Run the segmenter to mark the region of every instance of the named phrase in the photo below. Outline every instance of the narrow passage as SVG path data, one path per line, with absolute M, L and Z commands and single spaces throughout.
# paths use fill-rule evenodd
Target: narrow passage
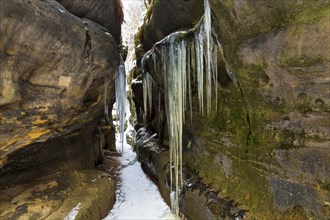
M 116 193 L 116 202 L 109 214 L 104 220 L 110 220 L 117 219 L 121 220 L 126 219 L 156 219 L 154 220 L 163 219 L 175 219 L 171 212 L 170 208 L 168 206 L 164 201 L 159 193 L 158 188 L 146 175 L 142 170 L 140 162 L 136 160 L 136 153 L 132 151 L 132 146 L 126 142 L 126 134 L 134 128 L 129 124 L 124 136 L 124 148 L 123 156 L 118 158 L 122 167 Z M 121 152 L 121 146 L 119 134 L 117 134 L 117 151 Z

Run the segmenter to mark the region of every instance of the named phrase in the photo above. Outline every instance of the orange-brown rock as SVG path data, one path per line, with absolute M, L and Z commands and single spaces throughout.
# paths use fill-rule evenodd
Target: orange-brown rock
M 86 18 L 80 18 L 72 14 L 60 4 L 53 0 L 39 1 L 11 0 L 0 1 L 0 19 L 1 23 L 0 34 L 0 68 L 1 73 L 0 82 L 0 184 L 13 180 L 22 181 L 50 172 L 54 169 L 64 169 L 84 167 L 92 167 L 101 160 L 99 137 L 94 132 L 99 120 L 103 116 L 104 96 L 107 95 L 107 100 L 111 105 L 114 94 L 114 72 L 119 63 L 118 47 L 108 30 L 97 23 Z M 110 79 L 110 84 L 104 89 L 106 76 Z M 40 170 L 35 169 L 40 166 Z

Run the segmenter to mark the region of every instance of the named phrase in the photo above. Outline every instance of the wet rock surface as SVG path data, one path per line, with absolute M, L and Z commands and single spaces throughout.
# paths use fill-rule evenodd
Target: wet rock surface
M 243 90 L 244 97 L 228 78 L 219 77 L 221 87 L 218 88 L 218 111 L 213 111 L 207 116 L 199 114 L 196 84 L 192 84 L 193 98 L 193 120 L 185 123 L 183 133 L 183 159 L 186 165 L 199 172 L 199 176 L 207 183 L 213 183 L 213 187 L 240 204 L 249 211 L 245 216 L 249 219 L 303 219 L 307 218 L 326 219 L 330 216 L 330 194 L 329 190 L 330 174 L 330 152 L 329 148 L 330 134 L 330 111 L 329 46 L 329 9 L 330 5 L 328 1 L 319 1 L 315 4 L 305 1 L 288 2 L 284 4 L 279 1 L 242 1 L 230 0 L 226 1 L 210 0 L 212 15 L 212 25 L 215 34 L 222 43 L 224 51 L 224 57 L 234 72 Z M 156 69 L 150 55 L 146 68 L 156 84 L 153 88 L 153 108 L 146 123 L 149 132 L 157 132 L 159 142 L 168 146 L 165 110 L 159 95 L 163 90 L 163 74 Z M 141 42 L 144 49 L 149 49 L 151 42 L 155 43 L 154 37 L 146 34 Z M 154 154 L 146 153 L 146 159 L 151 165 L 160 158 Z M 156 176 L 163 172 L 151 166 L 150 173 Z M 224 72 L 223 61 L 218 60 L 218 69 Z M 153 10 L 150 14 L 155 17 L 163 14 Z M 151 19 L 145 23 L 145 29 L 149 28 Z M 154 19 L 152 25 L 158 26 Z M 140 99 L 135 105 L 141 105 Z M 160 60 L 159 53 L 156 58 Z M 212 102 L 212 108 L 216 105 Z
M 60 4 L 54 0 L 36 1 L 7 0 L 0 3 L 1 36 L 0 51 L 1 59 L 0 98 L 0 118 L 1 122 L 0 135 L 0 164 L 1 182 L 10 181 L 9 175 L 13 175 L 17 170 L 20 174 L 24 171 L 33 172 L 38 175 L 37 167 L 41 165 L 43 172 L 39 172 L 39 175 L 44 175 L 52 169 L 72 169 L 92 167 L 100 161 L 100 151 L 99 136 L 95 130 L 99 120 L 103 115 L 105 88 L 104 89 L 106 75 L 114 82 L 114 71 L 119 63 L 118 47 L 116 43 L 106 29 L 93 21 L 86 18 L 80 18 L 72 14 Z M 106 94 L 110 99 L 114 94 L 114 84 L 110 84 Z M 29 174 L 16 177 L 21 181 L 28 181 Z M 33 174 L 30 179 L 36 178 Z M 112 102 L 109 98 L 108 103 Z
M 105 217 L 113 205 L 115 198 L 115 191 L 116 185 L 114 180 L 110 179 L 108 174 L 104 172 L 95 170 L 80 170 L 78 171 L 71 171 L 59 172 L 52 175 L 46 176 L 27 184 L 23 184 L 1 188 L 0 197 L 0 215 L 1 219 L 65 219 L 70 215 L 72 219 L 75 215 L 75 219 L 101 219 Z

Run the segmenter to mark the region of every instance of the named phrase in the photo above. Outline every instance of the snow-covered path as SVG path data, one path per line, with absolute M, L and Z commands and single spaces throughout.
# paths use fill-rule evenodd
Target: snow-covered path
M 121 165 L 121 169 L 119 178 L 121 182 L 118 183 L 116 194 L 116 202 L 109 214 L 104 220 L 112 220 L 116 219 L 120 220 L 133 219 L 149 220 L 170 219 L 175 219 L 170 209 L 161 196 L 156 185 L 150 180 L 142 170 L 140 162 L 136 161 L 136 153 L 132 152 L 132 148 L 126 141 L 126 134 L 134 129 L 129 125 L 124 135 L 123 156 L 117 158 Z M 122 26 L 122 30 L 123 38 L 128 46 L 128 53 L 125 65 L 126 69 L 129 70 L 135 65 L 134 62 L 135 53 L 134 34 L 138 31 L 139 19 L 141 22 L 146 9 L 142 0 L 136 1 L 124 0 L 122 1 L 125 12 L 125 22 Z M 121 152 L 121 145 L 119 135 L 118 133 L 116 139 L 117 152 Z M 129 107 L 126 107 L 126 120 L 128 120 L 130 116 Z M 121 88 L 123 93 L 127 88 Z M 112 114 L 112 116 L 116 114 L 115 109 Z
M 161 196 L 156 185 L 150 180 L 142 170 L 140 162 L 136 161 L 136 153 L 132 151 L 132 147 L 124 141 L 124 152 L 123 156 L 119 158 L 122 168 L 120 176 L 121 181 L 117 189 L 116 203 L 108 216 L 103 220 L 110 220 L 117 219 L 121 220 L 126 219 L 141 219 L 145 220 L 150 219 L 156 220 L 161 219 L 176 219 L 172 214 L 170 209 Z M 121 148 L 121 144 L 117 142 L 118 148 Z M 119 153 L 122 149 L 118 149 Z

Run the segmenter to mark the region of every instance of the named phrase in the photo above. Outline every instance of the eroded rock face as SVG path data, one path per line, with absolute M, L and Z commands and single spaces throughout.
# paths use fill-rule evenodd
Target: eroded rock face
M 110 31 L 110 33 L 114 38 L 119 45 L 121 33 L 121 24 L 123 21 L 123 11 L 122 6 L 120 0 L 61 0 L 56 0 L 60 3 L 69 11 L 73 14 L 77 15 L 78 17 L 85 18 L 92 20 L 97 23 L 106 28 Z
M 239 148 L 226 148 L 222 153 L 250 161 L 260 163 L 262 172 L 266 172 L 266 180 L 259 180 L 268 185 L 263 189 L 269 191 L 269 202 L 273 202 L 275 208 L 274 212 L 285 213 L 289 210 L 310 213 L 320 217 L 329 216 L 329 206 L 325 205 L 330 201 L 329 189 L 330 175 L 330 151 L 329 147 L 330 135 L 330 101 L 330 74 L 329 70 L 330 60 L 327 52 L 330 48 L 328 33 L 330 28 L 329 15 L 324 11 L 329 10 L 330 5 L 328 1 L 319 1 L 313 5 L 308 2 L 290 2 L 283 4 L 277 1 L 270 1 L 263 5 L 258 1 L 232 1 L 231 5 L 225 5 L 218 1 L 211 1 L 212 9 L 222 13 L 214 13 L 214 26 L 222 40 L 227 60 L 234 69 L 240 80 L 246 95 L 250 113 L 252 134 L 249 144 L 242 144 L 237 137 L 244 141 L 244 134 L 237 125 L 239 117 L 234 116 L 241 111 L 233 110 L 234 105 L 244 107 L 237 102 L 232 106 L 227 98 L 223 96 L 225 107 L 222 113 L 230 111 L 229 115 L 217 118 L 224 122 L 223 128 L 216 126 L 224 135 L 226 129 L 231 130 L 233 136 L 228 139 Z M 252 165 L 252 170 L 261 169 L 256 165 Z M 264 205 L 256 201 L 255 207 Z M 240 169 L 241 163 L 233 169 Z M 226 93 L 226 97 L 234 93 Z
M 193 121 L 185 123 L 183 140 L 185 164 L 198 171 L 204 181 L 211 183 L 223 193 L 241 204 L 248 210 L 247 216 L 253 219 L 269 219 L 280 218 L 289 219 L 314 217 L 327 219 L 330 214 L 330 194 L 329 190 L 330 164 L 330 89 L 330 62 L 328 53 L 330 49 L 329 34 L 329 1 L 319 1 L 314 4 L 306 1 L 293 1 L 285 3 L 278 1 L 250 1 L 230 0 L 226 1 L 210 0 L 212 15 L 212 25 L 217 36 L 223 44 L 225 58 L 233 70 L 242 87 L 247 105 L 247 109 L 239 90 L 222 77 L 218 78 L 223 87 L 218 89 L 218 111 L 202 117 L 199 112 L 196 85 L 192 85 L 193 93 Z M 147 123 L 149 130 L 156 130 L 164 145 L 168 144 L 166 138 L 166 128 L 164 134 L 158 125 L 162 122 L 159 117 L 165 110 L 155 105 L 150 115 L 154 115 Z M 163 85 L 161 72 L 154 72 L 153 59 L 148 59 L 147 68 L 158 86 Z M 154 42 L 153 37 L 145 35 L 144 48 L 150 48 L 149 41 Z M 159 93 L 163 88 L 157 89 L 155 85 L 153 101 L 157 103 Z M 224 71 L 220 59 L 218 68 Z M 156 17 L 158 12 L 153 11 L 152 16 Z M 246 121 L 248 112 L 250 124 Z M 152 25 L 157 26 L 156 20 Z M 146 23 L 146 30 L 150 24 Z M 215 102 L 211 105 L 214 109 Z
M 1 212 L 0 217 L 3 219 L 56 219 L 64 219 L 68 216 L 75 219 L 101 219 L 105 217 L 110 209 L 113 205 L 115 200 L 115 190 L 116 186 L 115 181 L 110 179 L 107 173 L 94 170 L 86 170 L 74 171 L 69 171 L 61 172 L 38 179 L 28 184 L 23 184 L 5 188 L 1 188 L 1 192 L 0 196 L 1 200 L 0 207 Z
M 184 1 L 172 0 L 158 0 L 153 2 L 151 8 L 149 8 L 145 19 L 145 22 L 139 34 L 140 41 L 145 51 L 149 50 L 153 45 L 155 43 L 171 33 L 178 30 L 182 28 L 190 28 L 197 23 L 200 18 L 203 14 L 203 1 L 195 0 Z
M 1 123 L 0 142 L 0 168 L 1 182 L 7 182 L 5 175 L 10 175 L 17 169 L 29 169 L 65 158 L 69 160 L 75 160 L 75 156 L 79 155 L 76 161 L 68 162 L 75 164 L 74 168 L 94 166 L 99 157 L 98 137 L 94 130 L 103 113 L 104 87 L 105 77 L 110 77 L 110 82 L 114 82 L 114 71 L 119 63 L 117 45 L 106 29 L 98 24 L 86 18 L 82 19 L 72 14 L 54 0 L 38 1 L 8 0 L 0 3 L 1 36 L 0 49 L 1 62 L 0 95 L 0 117 Z M 108 103 L 114 94 L 114 84 L 110 83 L 107 89 Z M 46 144 L 41 143 L 51 139 L 56 140 Z M 19 153 L 26 152 L 24 159 Z M 62 168 L 71 168 L 67 166 L 63 165 Z M 26 148 L 31 144 L 31 148 Z
M 223 194 L 219 194 L 219 191 L 215 190 L 211 184 L 207 184 L 198 174 L 198 172 L 190 169 L 189 166 L 183 166 L 183 189 L 180 195 L 180 209 L 184 216 L 189 219 L 217 219 L 221 218 L 226 219 L 239 219 L 245 216 L 246 210 L 242 209 L 235 201 Z M 166 202 L 170 205 L 170 177 L 169 156 L 168 147 L 157 144 L 157 139 L 150 137 L 150 133 L 144 128 L 138 130 L 136 138 L 136 145 L 138 152 L 139 160 L 144 171 L 150 176 L 153 181 L 157 182 L 163 197 Z
M 85 128 L 69 134 L 50 139 L 44 142 L 36 142 L 27 146 L 25 146 L 15 151 L 14 151 L 5 158 L 5 162 L 0 171 L 1 178 L 0 179 L 0 185 L 4 184 L 12 184 L 30 181 L 30 180 L 40 176 L 47 175 L 54 172 L 54 170 L 62 170 L 86 168 L 84 169 L 92 168 L 103 161 L 103 156 L 100 136 L 95 133 L 94 130 L 97 122 L 92 122 L 85 125 Z

